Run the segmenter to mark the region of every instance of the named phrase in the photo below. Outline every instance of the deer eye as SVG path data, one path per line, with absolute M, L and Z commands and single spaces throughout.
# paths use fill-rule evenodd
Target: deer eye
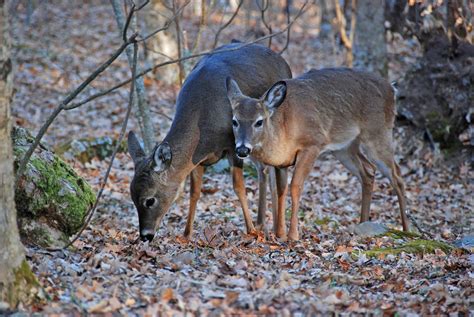
M 233 119 L 232 122 L 233 127 L 236 128 L 240 125 L 238 123 L 237 120 Z
M 157 201 L 156 198 L 152 197 L 151 198 L 147 198 L 144 203 L 144 205 L 146 208 L 150 208 L 154 206 L 155 205 Z
M 258 128 L 262 126 L 263 124 L 263 120 L 261 119 L 259 120 L 257 120 L 254 125 L 254 126 Z

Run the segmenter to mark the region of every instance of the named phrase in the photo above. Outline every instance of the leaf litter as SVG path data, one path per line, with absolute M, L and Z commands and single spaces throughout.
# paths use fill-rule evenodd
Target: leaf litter
M 280 242 L 271 234 L 246 235 L 238 199 L 232 191 L 230 174 L 224 170 L 205 173 L 203 194 L 198 204 L 193 237 L 188 241 L 182 237 L 188 206 L 188 188 L 168 213 L 152 243 L 138 241 L 137 218 L 128 190 L 134 166 L 126 153 L 119 153 L 101 204 L 91 223 L 72 249 L 57 253 L 46 252 L 34 246 L 27 246 L 27 259 L 51 299 L 32 307 L 22 307 L 25 311 L 67 315 L 91 313 L 145 315 L 204 315 L 257 314 L 284 315 L 338 312 L 388 314 L 472 314 L 473 264 L 472 247 L 445 249 L 441 247 L 419 252 L 388 252 L 372 256 L 366 252 L 399 247 L 412 239 L 386 235 L 358 236 L 353 229 L 358 224 L 360 191 L 358 180 L 332 158 L 318 160 L 305 186 L 300 216 L 301 241 L 294 243 Z M 91 2 L 84 8 L 75 3 L 41 3 L 33 12 L 31 25 L 25 25 L 26 8 L 19 5 L 12 20 L 16 68 L 15 81 L 16 93 L 12 109 L 15 122 L 35 132 L 66 92 L 78 84 L 121 43 L 109 3 Z M 395 133 L 398 144 L 397 153 L 407 187 L 410 214 L 420 227 L 432 234 L 433 240 L 450 244 L 473 235 L 472 170 L 469 165 L 456 166 L 437 164 L 432 152 L 423 150 L 416 138 L 407 137 L 410 127 L 397 127 Z M 116 138 L 126 105 L 127 87 L 59 117 L 46 136 L 46 141 L 54 147 L 79 138 L 106 137 Z M 343 52 L 316 36 L 313 30 L 303 27 L 303 23 L 295 25 L 289 51 L 284 54 L 296 75 L 309 67 L 341 65 Z M 377 175 L 371 212 L 372 219 L 388 228 L 399 228 L 397 201 L 387 181 Z M 152 107 L 172 116 L 178 87 L 163 84 L 151 76 L 147 78 L 147 94 Z M 88 88 L 88 93 L 93 93 L 129 76 L 127 60 L 122 56 L 110 69 Z M 68 162 L 97 189 L 108 162 L 95 158 L 84 164 L 72 159 Z M 246 179 L 248 198 L 256 218 L 257 183 L 251 172 Z M 162 139 L 170 125 L 168 118 L 157 115 L 152 119 L 159 130 L 157 140 Z M 228 36 L 245 35 L 243 20 L 238 18 L 228 31 Z M 193 17 L 185 12 L 184 27 L 188 29 Z M 392 61 L 397 73 L 403 73 L 404 64 Z M 284 46 L 284 40 L 274 40 L 275 49 Z M 267 229 L 271 229 L 271 215 L 267 212 Z M 304 17 L 309 24 L 315 17 L 310 15 Z M 202 36 L 212 42 L 212 33 Z M 318 47 L 314 55 L 304 53 Z M 131 122 L 131 129 L 137 127 L 136 122 Z

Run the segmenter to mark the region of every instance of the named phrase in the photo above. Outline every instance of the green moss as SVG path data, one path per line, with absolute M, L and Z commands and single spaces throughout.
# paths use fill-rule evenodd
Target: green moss
M 61 218 L 55 219 L 61 223 L 65 233 L 70 235 L 77 231 L 82 225 L 86 212 L 95 200 L 95 196 L 90 185 L 77 176 L 73 169 L 58 157 L 54 156 L 52 164 L 48 164 L 44 161 L 33 157 L 30 163 L 41 175 L 36 184 L 37 187 L 43 191 L 42 199 L 32 203 L 38 209 L 43 209 L 45 205 L 56 204 L 66 207 L 62 209 L 64 213 Z M 65 188 L 69 186 L 72 188 Z
M 414 232 L 406 231 L 402 231 L 394 229 L 390 229 L 383 235 L 391 237 L 395 239 L 419 238 L 422 236 L 419 234 Z
M 448 253 L 454 248 L 446 243 L 437 241 L 420 239 L 416 239 L 407 242 L 399 246 L 391 248 L 378 248 L 371 250 L 363 251 L 364 254 L 370 257 L 376 257 L 380 255 L 387 255 L 391 254 L 393 255 L 397 255 L 403 252 L 411 254 L 419 254 L 434 253 L 436 249 L 439 249 L 446 253 Z
M 11 307 L 15 307 L 21 302 L 25 304 L 31 303 L 32 299 L 37 299 L 35 295 L 40 285 L 35 276 L 31 270 L 26 260 L 23 260 L 19 267 L 14 270 L 14 279 L 10 285 L 6 289 L 6 297 L 7 301 Z
M 256 179 L 258 178 L 258 174 L 257 170 L 253 164 L 245 164 L 243 169 L 245 178 L 246 177 L 250 177 Z
M 20 216 L 33 217 L 38 217 L 42 215 L 48 215 L 51 219 L 50 223 L 56 222 L 59 229 L 69 236 L 78 231 L 83 223 L 86 213 L 95 200 L 95 195 L 90 185 L 77 175 L 71 167 L 58 157 L 53 155 L 47 158 L 41 158 L 34 154 L 31 158 L 27 166 L 26 172 L 24 177 L 26 182 L 32 182 L 40 192 L 34 195 L 34 199 L 28 196 L 21 190 L 16 190 L 16 199 Z M 14 149 L 16 157 L 22 157 L 26 151 L 26 147 L 17 147 Z M 61 210 L 62 214 L 57 214 L 56 210 Z
M 46 247 L 51 246 L 54 242 L 48 231 L 42 228 L 34 228 L 34 229 L 27 233 L 27 234 L 31 239 L 34 244 L 42 247 Z

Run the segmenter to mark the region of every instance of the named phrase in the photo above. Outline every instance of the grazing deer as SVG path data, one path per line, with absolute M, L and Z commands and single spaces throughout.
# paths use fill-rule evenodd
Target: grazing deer
M 403 229 L 408 231 L 408 222 L 405 212 L 404 186 L 399 167 L 395 161 L 392 135 L 395 116 L 394 90 L 385 80 L 370 73 L 343 68 L 333 69 L 312 70 L 297 78 L 276 82 L 259 100 L 248 96 L 241 91 L 237 82 L 230 78 L 226 79 L 227 94 L 232 106 L 233 117 L 232 121 L 236 146 L 235 150 L 240 159 L 250 155 L 264 164 L 279 167 L 295 166 L 290 188 L 292 202 L 290 228 L 287 238 L 298 241 L 298 220 L 297 215 L 300 197 L 305 179 L 311 170 L 315 160 L 322 152 L 330 152 L 361 181 L 362 187 L 361 222 L 368 221 L 376 167 L 389 179 L 398 197 Z M 287 191 L 287 176 L 277 179 L 279 199 L 277 226 L 277 236 L 285 238 L 284 197 Z
M 133 132 L 128 133 L 128 147 L 135 166 L 135 172 L 131 185 L 131 197 L 138 211 L 140 235 L 143 240 L 152 240 L 161 221 L 175 199 L 179 186 L 189 174 L 191 179 L 189 212 L 184 235 L 190 238 L 197 202 L 200 196 L 204 167 L 215 163 L 224 157 L 228 158 L 232 168 L 233 186 L 242 206 L 247 231 L 252 232 L 254 227 L 248 208 L 243 176 L 243 161 L 235 156 L 234 150 L 235 146 L 231 123 L 232 113 L 231 107 L 226 95 L 225 78 L 231 76 L 241 85 L 242 91 L 251 96 L 257 97 L 264 93 L 275 81 L 291 77 L 290 68 L 282 57 L 262 45 L 254 44 L 239 48 L 240 43 L 232 43 L 219 48 L 212 54 L 201 59 L 186 79 L 177 99 L 176 113 L 171 128 L 161 144 L 157 145 L 151 155 L 147 157 Z M 259 224 L 263 224 L 264 204 L 259 203 Z M 260 188 L 265 189 L 264 177 L 259 177 Z M 260 190 L 260 200 L 266 200 L 266 191 Z

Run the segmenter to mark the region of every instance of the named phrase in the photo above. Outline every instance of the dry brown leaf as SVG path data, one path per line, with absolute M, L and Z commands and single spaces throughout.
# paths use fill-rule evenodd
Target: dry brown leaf
M 167 288 L 162 292 L 161 296 L 161 300 L 167 302 L 175 298 L 174 290 L 171 288 Z

